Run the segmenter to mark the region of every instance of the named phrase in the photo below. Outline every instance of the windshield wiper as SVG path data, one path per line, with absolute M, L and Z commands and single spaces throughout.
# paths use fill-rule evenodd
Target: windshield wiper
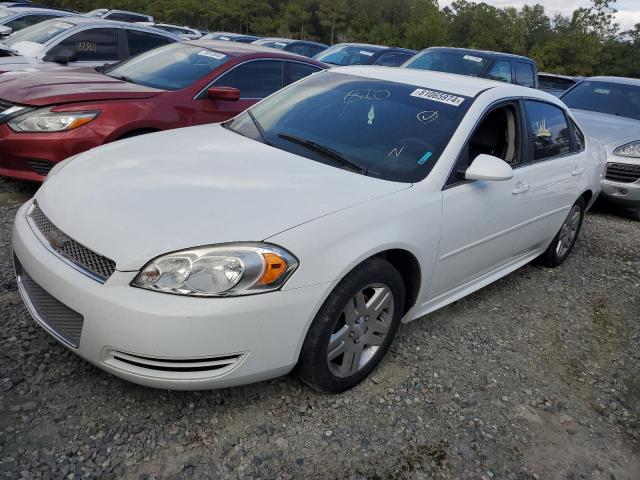
M 133 80 L 126 76 L 122 75 L 111 75 L 107 72 L 105 75 L 115 79 L 127 82 L 137 84 Z
M 250 110 L 246 110 L 246 112 L 251 119 L 259 133 L 263 141 L 266 145 L 273 146 L 267 139 L 266 136 L 265 132 L 260 123 L 255 116 Z
M 359 165 L 343 156 L 343 155 L 331 148 L 310 140 L 285 133 L 279 133 L 279 137 L 289 141 L 306 147 L 329 158 L 346 167 L 357 172 L 367 175 L 368 169 Z

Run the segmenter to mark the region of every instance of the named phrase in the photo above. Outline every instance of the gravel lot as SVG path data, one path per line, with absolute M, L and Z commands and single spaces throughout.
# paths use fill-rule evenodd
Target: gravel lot
M 33 322 L 20 301 L 12 273 L 10 235 L 15 209 L 36 190 L 30 185 L 0 180 L 0 320 L 0 478 L 96 478 L 151 479 L 169 478 L 490 479 L 640 479 L 640 225 L 599 208 L 587 217 L 580 241 L 566 264 L 556 270 L 530 266 L 457 303 L 403 328 L 382 366 L 363 384 L 339 397 L 316 393 L 291 376 L 265 383 L 221 391 L 189 392 L 158 391 L 126 383 L 86 363 L 59 345 Z

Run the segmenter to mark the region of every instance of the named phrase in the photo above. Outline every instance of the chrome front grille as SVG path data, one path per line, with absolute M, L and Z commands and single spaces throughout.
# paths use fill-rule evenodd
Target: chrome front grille
M 34 205 L 29 215 L 33 222 L 49 244 L 55 251 L 78 267 L 81 270 L 96 280 L 103 283 L 114 273 L 116 265 L 114 261 L 91 250 L 72 239 L 63 232 L 58 229 L 46 216 L 34 200 Z
M 625 164 L 617 163 L 608 163 L 607 166 L 606 179 L 608 180 L 625 183 L 632 183 L 640 180 L 640 165 Z
M 18 259 L 14 257 L 14 261 L 17 279 L 20 293 L 31 315 L 46 329 L 62 342 L 77 349 L 80 343 L 84 320 L 83 316 L 65 305 L 52 296 L 33 280 L 23 268 Z

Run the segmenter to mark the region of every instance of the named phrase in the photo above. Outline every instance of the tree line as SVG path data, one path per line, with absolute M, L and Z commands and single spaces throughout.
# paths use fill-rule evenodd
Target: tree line
M 417 49 L 440 45 L 476 48 L 513 53 L 533 57 L 542 71 L 572 75 L 610 75 L 640 77 L 640 23 L 633 30 L 623 31 L 615 21 L 615 0 L 593 0 L 588 8 L 577 8 L 570 16 L 559 15 L 549 16 L 541 4 L 527 5 L 518 10 L 513 7 L 497 8 L 486 3 L 466 0 L 456 0 L 449 6 L 440 9 L 437 0 L 48 0 L 51 5 L 85 12 L 97 8 L 116 8 L 153 14 L 157 21 L 191 26 L 196 28 L 315 40 L 330 44 L 341 42 L 360 42 L 399 46 Z

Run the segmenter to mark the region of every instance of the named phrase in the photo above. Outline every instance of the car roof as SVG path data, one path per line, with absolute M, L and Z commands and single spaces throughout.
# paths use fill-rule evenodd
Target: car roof
M 252 55 L 267 54 L 280 58 L 287 57 L 298 60 L 304 60 L 305 62 L 314 64 L 328 68 L 328 66 L 320 62 L 298 54 L 251 43 L 243 43 L 209 39 L 196 39 L 198 40 L 183 41 L 182 43 L 209 48 L 233 57 L 252 56 Z
M 116 25 L 131 28 L 137 28 L 155 32 L 160 32 L 166 36 L 171 36 L 177 39 L 181 38 L 169 32 L 139 23 L 133 23 L 121 21 L 111 20 L 93 17 L 87 17 L 79 15 L 77 16 L 71 16 L 62 18 L 59 20 L 76 25 Z
M 326 47 L 327 45 L 318 42 L 307 40 L 293 39 L 274 37 L 267 37 L 261 38 L 256 41 L 265 42 L 263 41 L 278 42 L 286 43 L 288 44 L 300 42 L 303 43 L 317 45 Z
M 523 60 L 530 62 L 534 62 L 531 58 L 519 55 L 507 53 L 485 50 L 471 49 L 467 48 L 449 47 L 429 47 L 429 48 L 422 50 L 422 52 L 430 50 L 438 50 L 455 52 L 473 54 L 482 55 L 487 57 L 496 58 L 498 57 L 503 58 L 507 58 Z
M 409 49 L 400 47 L 388 46 L 373 44 L 351 42 L 342 43 L 333 45 L 333 47 L 338 46 L 352 46 L 362 48 L 374 49 L 378 51 L 387 50 L 395 50 L 404 52 L 409 53 L 416 53 L 416 51 Z
M 214 32 L 210 32 L 207 34 L 212 35 L 219 35 L 233 37 L 246 37 L 250 38 L 263 39 L 258 36 L 259 35 L 249 34 L 242 34 L 230 32 L 220 31 L 216 31 Z
M 536 96 L 540 98 L 557 100 L 555 98 L 541 91 L 513 84 L 475 77 L 432 71 L 392 67 L 370 66 L 347 66 L 333 68 L 329 71 L 347 75 L 354 75 L 369 78 L 411 85 L 427 89 L 431 89 L 453 94 L 469 97 L 474 97 L 487 90 L 499 88 L 509 90 L 510 95 Z
M 594 81 L 599 81 L 613 83 L 640 86 L 640 79 L 623 77 L 607 76 L 597 76 L 593 77 L 584 78 L 583 80 Z
M 31 7 L 18 6 L 14 7 L 0 7 L 1 8 L 15 14 L 22 13 L 31 13 L 35 14 L 43 12 L 52 12 L 64 14 L 68 15 L 72 12 L 57 9 L 53 8 L 37 7 Z

